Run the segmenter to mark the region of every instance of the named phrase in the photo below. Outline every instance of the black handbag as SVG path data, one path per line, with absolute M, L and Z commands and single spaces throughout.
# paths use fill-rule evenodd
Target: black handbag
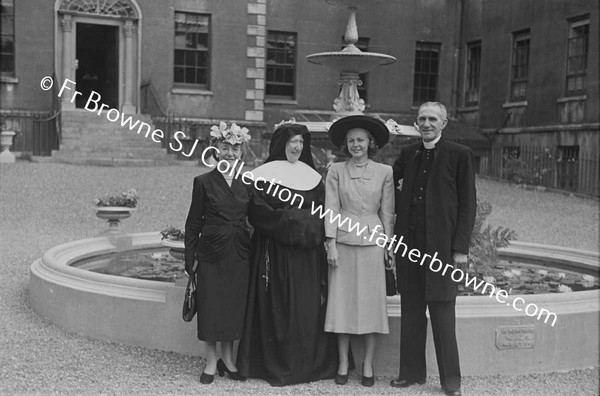
M 393 266 L 393 261 L 389 260 L 386 254 L 384 257 L 385 272 L 386 294 L 388 296 L 395 296 L 397 293 L 397 288 L 396 279 Z
M 195 274 L 190 276 L 189 277 L 188 282 L 186 288 L 184 297 L 184 301 L 182 311 L 182 317 L 185 322 L 190 322 L 194 317 L 197 311 L 196 302 L 196 285 Z

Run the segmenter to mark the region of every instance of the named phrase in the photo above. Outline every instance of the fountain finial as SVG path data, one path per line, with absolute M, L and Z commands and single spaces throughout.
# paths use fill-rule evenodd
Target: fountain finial
M 348 21 L 344 37 L 345 48 L 341 51 L 346 52 L 362 52 L 355 45 L 359 38 L 356 20 L 356 7 L 350 7 L 351 14 Z

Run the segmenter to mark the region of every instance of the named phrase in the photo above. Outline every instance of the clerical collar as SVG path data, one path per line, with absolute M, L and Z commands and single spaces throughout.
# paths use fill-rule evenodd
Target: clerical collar
M 428 142 L 423 141 L 424 148 L 427 149 L 431 149 L 435 148 L 435 146 L 440 139 L 441 137 L 441 135 L 440 134 L 437 138 L 432 141 Z

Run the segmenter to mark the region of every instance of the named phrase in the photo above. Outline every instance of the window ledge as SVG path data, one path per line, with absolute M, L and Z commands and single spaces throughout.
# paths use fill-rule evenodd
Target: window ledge
M 587 95 L 579 95 L 581 96 L 577 96 L 563 97 L 557 98 L 557 103 L 569 102 L 574 101 L 583 101 L 587 100 Z
M 174 87 L 170 90 L 173 94 L 194 95 L 212 96 L 213 92 L 209 90 L 206 90 L 198 88 L 190 88 Z
M 479 105 L 472 105 L 470 106 L 459 107 L 458 112 L 470 112 L 479 111 Z
M 19 83 L 19 79 L 18 77 L 2 76 L 0 78 L 0 83 L 14 84 L 18 84 Z
M 528 102 L 525 100 L 526 101 L 511 102 L 507 102 L 502 105 L 503 108 L 525 107 L 527 107 L 528 106 Z
M 298 104 L 296 100 L 294 99 L 289 99 L 271 98 L 265 98 L 264 101 L 265 104 L 277 104 L 292 105 L 296 105 Z

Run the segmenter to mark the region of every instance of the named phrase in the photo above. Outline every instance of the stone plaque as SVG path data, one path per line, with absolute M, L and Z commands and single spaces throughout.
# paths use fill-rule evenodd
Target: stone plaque
M 535 326 L 525 326 L 501 326 L 496 329 L 496 347 L 499 349 L 530 349 L 535 347 Z

